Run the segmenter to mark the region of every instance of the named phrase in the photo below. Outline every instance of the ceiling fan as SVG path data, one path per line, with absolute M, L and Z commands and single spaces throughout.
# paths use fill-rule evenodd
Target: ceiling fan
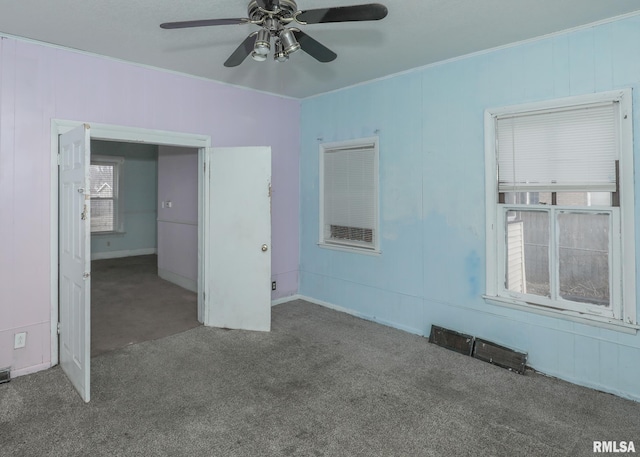
M 302 25 L 321 23 L 380 20 L 387 16 L 388 10 L 384 5 L 375 3 L 338 7 L 322 8 L 299 11 L 294 0 L 250 0 L 248 7 L 248 18 L 209 19 L 162 23 L 160 27 L 164 29 L 174 29 L 206 26 L 252 24 L 259 25 L 261 29 L 249 35 L 223 64 L 227 67 L 239 66 L 250 54 L 255 61 L 265 61 L 271 49 L 271 38 L 274 42 L 274 60 L 281 62 L 288 60 L 290 54 L 301 49 L 320 62 L 331 62 L 337 57 L 335 53 L 296 27 L 286 27 L 293 22 Z

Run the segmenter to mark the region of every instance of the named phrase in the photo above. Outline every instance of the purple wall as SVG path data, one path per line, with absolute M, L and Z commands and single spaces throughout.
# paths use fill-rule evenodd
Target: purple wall
M 299 128 L 300 109 L 299 101 L 265 94 L 71 51 L 8 38 L 0 38 L 0 196 L 0 311 L 0 368 L 11 367 L 14 376 L 50 367 L 51 355 L 51 194 L 51 118 L 211 135 L 213 146 L 271 146 L 273 198 L 272 211 L 272 273 L 279 287 L 273 299 L 297 293 L 298 248 Z M 13 350 L 14 333 L 28 331 L 26 348 Z
M 197 291 L 198 265 L 198 149 L 168 146 L 160 146 L 158 156 L 158 270 L 160 276 L 192 291 Z M 171 201 L 171 208 L 167 205 Z

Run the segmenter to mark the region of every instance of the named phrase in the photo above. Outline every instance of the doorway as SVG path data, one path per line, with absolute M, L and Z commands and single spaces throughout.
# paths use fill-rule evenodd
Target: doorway
M 52 125 L 52 160 L 51 265 L 52 365 L 59 363 L 84 400 L 90 400 L 90 276 L 90 214 L 87 210 L 89 197 L 84 190 L 89 187 L 90 139 L 151 143 L 160 145 L 198 148 L 198 214 L 197 237 L 198 241 L 197 286 L 198 320 L 209 326 L 264 331 L 270 331 L 271 201 L 271 149 L 267 147 L 211 148 L 209 137 L 204 136 L 103 125 L 90 126 L 76 122 L 53 120 Z
M 91 203 L 91 357 L 130 345 L 160 338 L 191 329 L 201 324 L 197 321 L 198 194 L 198 150 L 194 148 L 173 147 L 150 144 L 91 139 L 90 189 Z

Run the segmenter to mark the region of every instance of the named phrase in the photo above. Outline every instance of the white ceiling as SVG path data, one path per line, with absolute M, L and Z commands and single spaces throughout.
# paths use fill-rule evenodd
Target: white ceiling
M 185 20 L 247 17 L 247 0 L 0 0 L 0 32 L 193 75 L 291 97 L 303 98 L 455 57 L 635 12 L 640 12 L 640 2 L 636 0 L 378 0 L 389 8 L 389 15 L 381 21 L 320 24 L 300 26 L 302 30 L 338 54 L 338 58 L 330 63 L 320 63 L 301 51 L 293 54 L 288 62 L 278 63 L 269 58 L 266 62 L 256 62 L 249 58 L 236 68 L 223 67 L 223 63 L 247 35 L 258 28 L 254 25 L 236 25 L 168 30 L 160 29 L 159 23 Z M 300 10 L 365 3 L 368 0 L 297 0 Z

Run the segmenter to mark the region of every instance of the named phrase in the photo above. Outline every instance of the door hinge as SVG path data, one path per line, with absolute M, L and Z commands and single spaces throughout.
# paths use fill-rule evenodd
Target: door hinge
M 61 164 L 61 157 L 59 153 L 57 155 L 57 165 L 60 166 Z
M 57 324 L 57 334 L 60 335 L 61 331 L 61 324 L 59 321 Z
M 206 174 L 206 171 L 207 165 L 205 161 L 204 166 L 204 171 Z
M 206 294 L 207 293 L 203 292 L 203 303 L 206 299 Z

